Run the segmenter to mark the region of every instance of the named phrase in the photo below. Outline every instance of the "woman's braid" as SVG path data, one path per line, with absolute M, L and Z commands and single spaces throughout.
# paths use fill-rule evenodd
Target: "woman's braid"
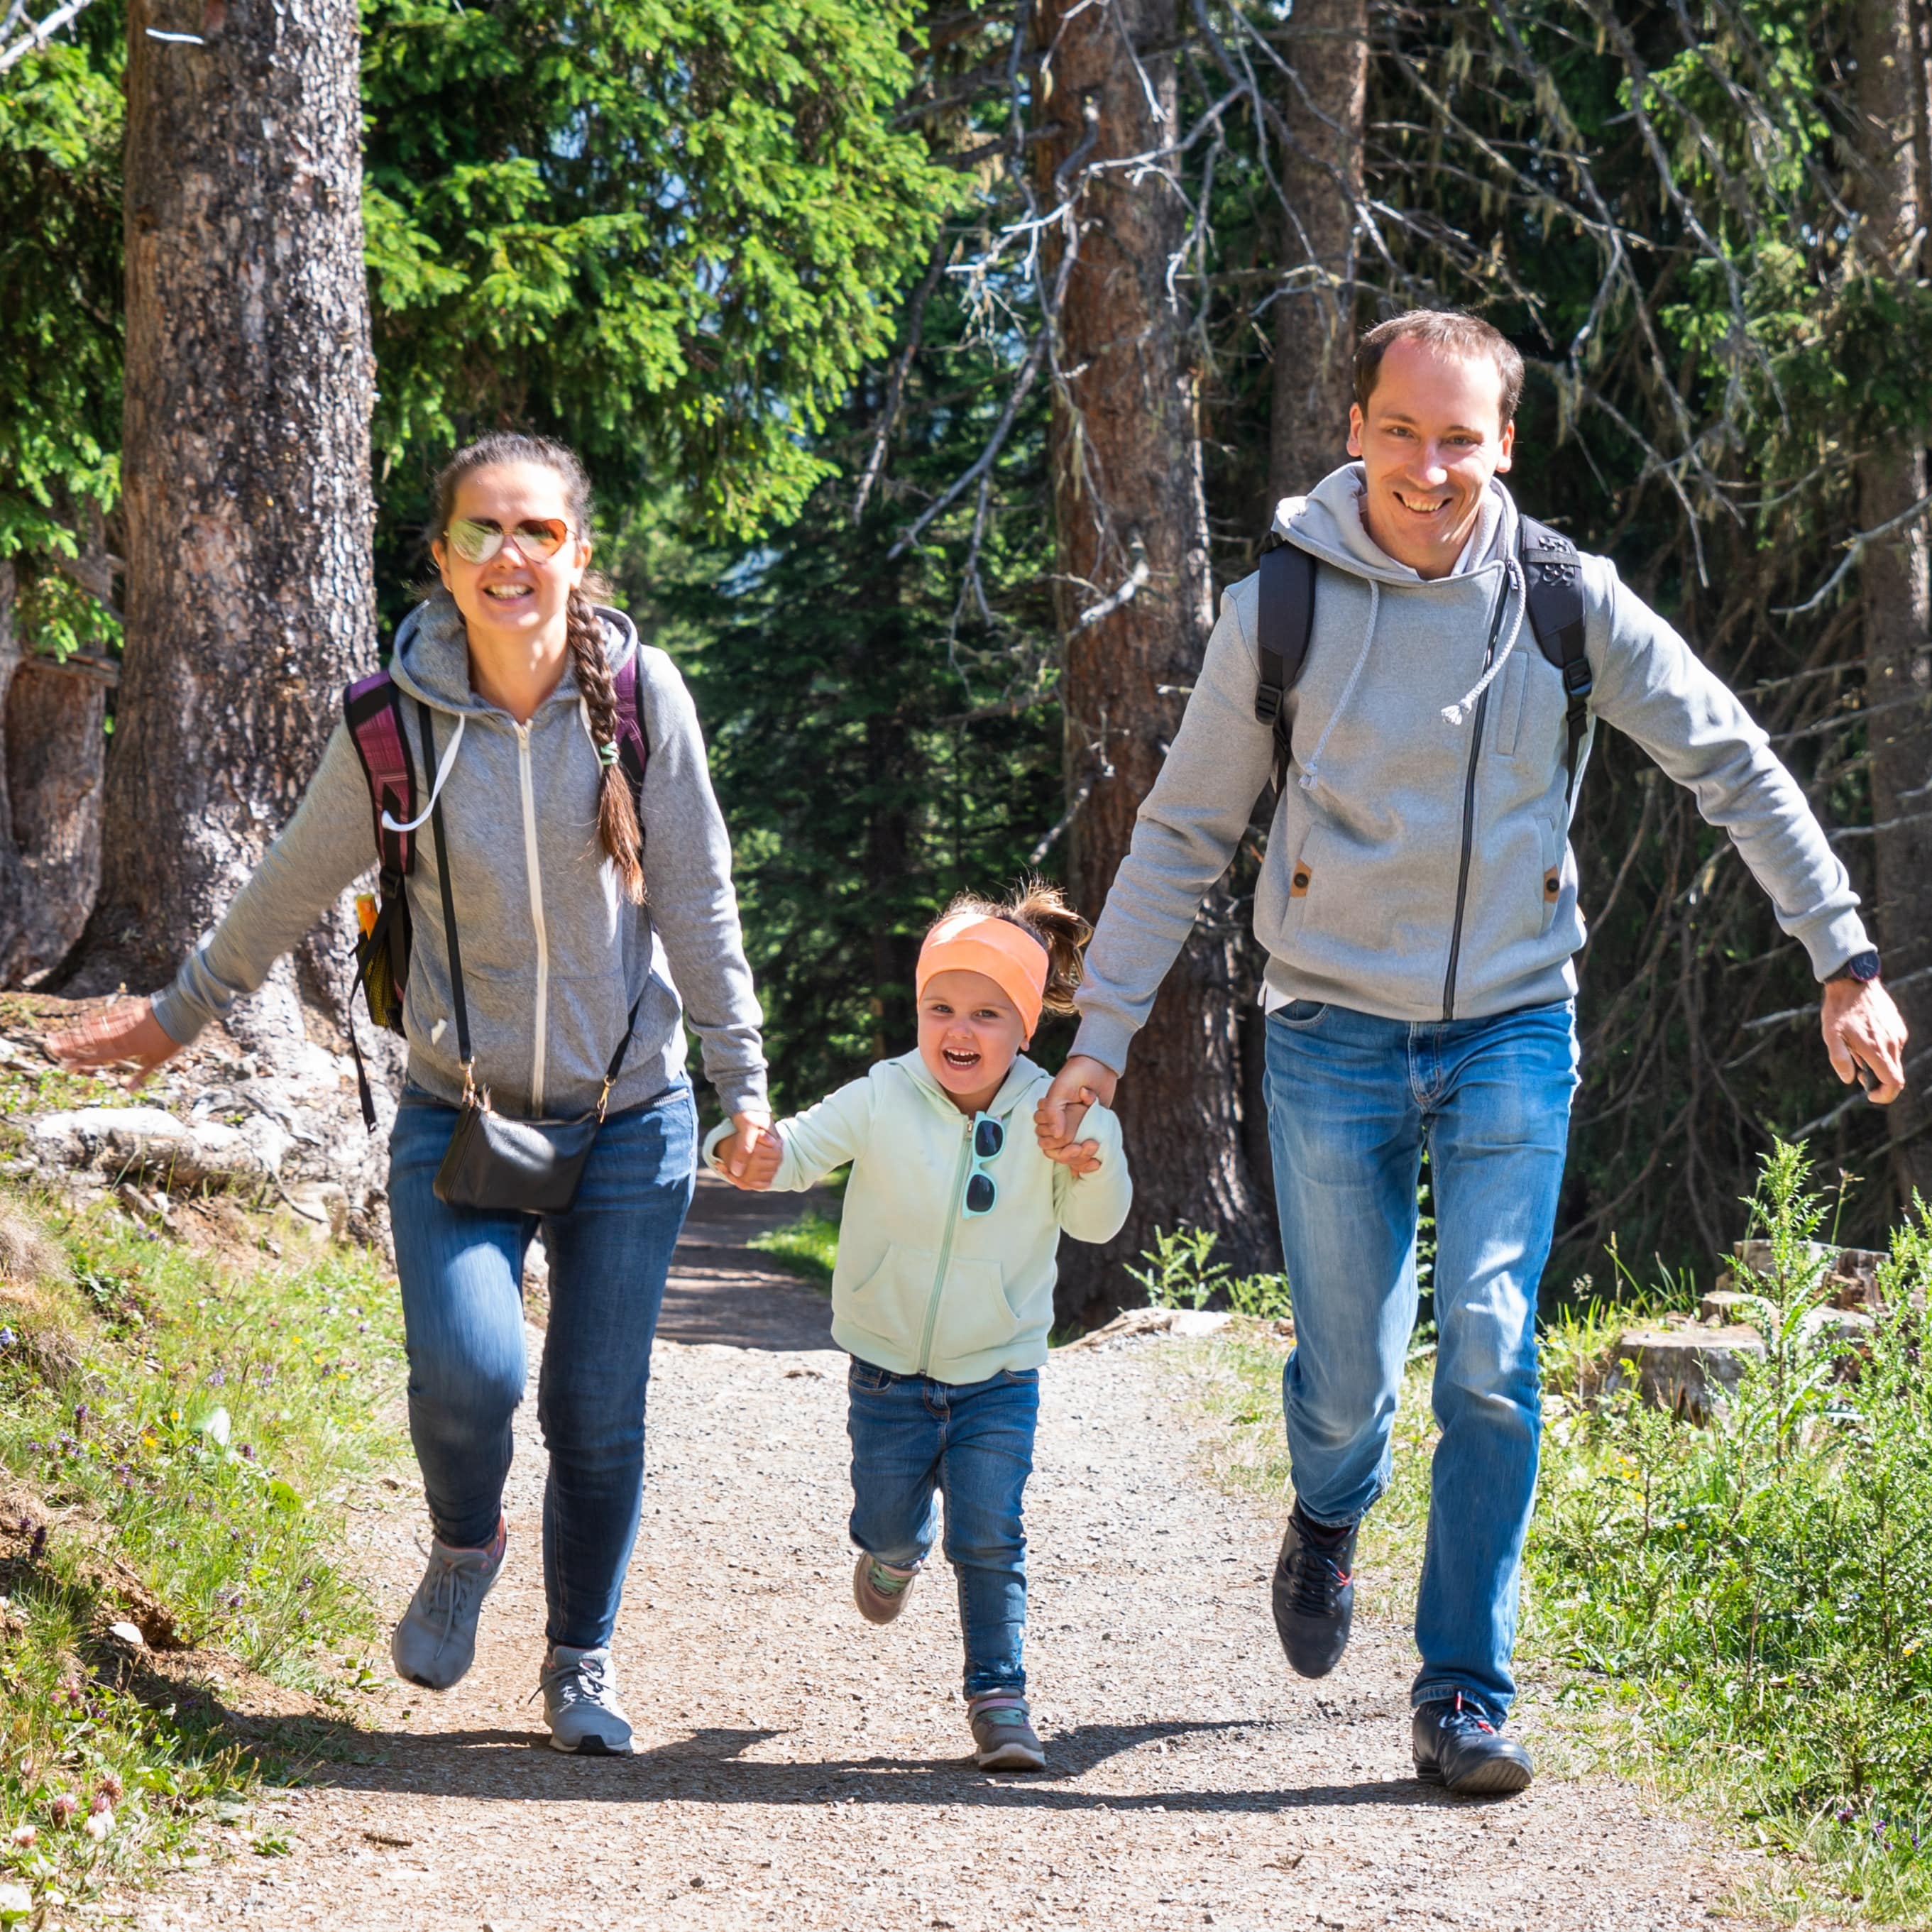
M 602 623 L 581 588 L 572 590 L 567 608 L 567 642 L 580 693 L 584 701 L 598 746 L 615 746 L 620 738 L 616 697 L 604 646 Z M 597 826 L 602 847 L 616 868 L 624 893 L 633 904 L 644 902 L 645 884 L 641 865 L 641 836 L 629 782 L 620 763 L 606 761 L 602 768 Z

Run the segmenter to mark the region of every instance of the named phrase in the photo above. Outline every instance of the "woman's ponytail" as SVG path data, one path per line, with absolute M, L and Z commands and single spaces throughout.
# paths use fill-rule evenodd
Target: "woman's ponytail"
M 616 695 L 604 647 L 602 626 L 588 597 L 580 586 L 571 591 L 567 608 L 567 644 L 579 692 L 586 706 L 602 763 L 597 826 L 602 848 L 616 867 L 625 896 L 634 904 L 644 904 L 646 893 L 641 863 L 641 834 L 629 782 L 616 756 L 619 733 Z

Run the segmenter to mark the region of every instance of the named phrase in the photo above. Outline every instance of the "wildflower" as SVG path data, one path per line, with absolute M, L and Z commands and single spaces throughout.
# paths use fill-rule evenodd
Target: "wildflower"
M 118 1803 L 123 1794 L 124 1786 L 121 1778 L 111 1769 L 103 1772 L 98 1784 L 94 1807 L 97 1810 Z
M 56 1793 L 49 1804 L 49 1813 L 52 1822 L 56 1828 L 64 1827 L 70 1822 L 79 1810 L 78 1799 L 70 1792 L 63 1791 Z
M 226 1380 L 224 1370 L 217 1367 L 206 1379 L 206 1385 L 211 1388 L 220 1388 L 224 1386 Z
M 86 1834 L 97 1844 L 103 1842 L 112 1829 L 115 1823 L 115 1815 L 112 1807 L 92 1811 L 84 1822 L 83 1828 Z
M 240 1445 L 240 1454 L 245 1460 L 252 1461 L 255 1460 L 255 1453 L 251 1444 L 245 1442 Z
M 30 1848 L 35 1842 L 38 1836 L 38 1828 L 30 1822 L 17 1826 L 11 1834 L 10 1842 L 14 1846 L 22 1849 Z
M 16 1346 L 16 1338 L 15 1333 L 10 1327 L 0 1327 L 0 1348 L 10 1348 Z

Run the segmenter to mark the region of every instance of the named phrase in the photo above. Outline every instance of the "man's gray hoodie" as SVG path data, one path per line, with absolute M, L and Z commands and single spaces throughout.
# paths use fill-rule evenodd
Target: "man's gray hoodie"
M 705 1070 L 728 1113 L 765 1102 L 760 1012 L 744 956 L 725 829 L 713 795 L 698 719 L 681 676 L 663 652 L 640 645 L 627 616 L 601 609 L 608 657 L 614 671 L 635 651 L 650 754 L 642 794 L 646 904 L 627 902 L 596 831 L 600 766 L 574 676 L 567 674 L 525 727 L 472 694 L 462 620 L 449 597 L 439 592 L 404 620 L 392 664 L 423 810 L 430 800 L 420 747 L 420 706 L 433 716 L 458 934 L 477 1077 L 502 1112 L 520 1118 L 571 1117 L 593 1106 L 632 1000 L 642 991 L 634 1036 L 609 1104 L 614 1112 L 650 1101 L 680 1076 L 686 1064 L 685 1019 L 700 1035 Z M 346 725 L 338 724 L 299 808 L 216 928 L 153 1005 L 169 1036 L 183 1044 L 256 986 L 344 890 L 376 863 L 374 824 L 367 782 Z M 463 1091 L 434 843 L 427 821 L 416 833 L 407 893 L 414 936 L 404 1014 L 411 1081 L 452 1103 Z
M 1576 990 L 1571 958 L 1586 938 L 1568 833 L 1564 689 L 1527 622 L 1514 502 L 1493 482 L 1481 529 L 1455 574 L 1428 581 L 1382 552 L 1361 524 L 1360 468 L 1350 464 L 1277 509 L 1276 530 L 1318 560 L 1313 629 L 1304 669 L 1284 707 L 1292 721 L 1293 759 L 1274 818 L 1253 910 L 1270 1002 L 1305 999 L 1412 1022 L 1483 1016 L 1563 999 Z M 1582 560 L 1592 716 L 1634 739 L 1730 835 L 1821 980 L 1868 944 L 1848 878 L 1796 782 L 1736 698 L 1600 556 Z M 1073 1048 L 1119 1070 L 1208 890 L 1226 867 L 1271 769 L 1272 731 L 1256 719 L 1258 575 L 1227 590 L 1184 718 L 1112 888 L 1077 998 L 1083 1021 Z

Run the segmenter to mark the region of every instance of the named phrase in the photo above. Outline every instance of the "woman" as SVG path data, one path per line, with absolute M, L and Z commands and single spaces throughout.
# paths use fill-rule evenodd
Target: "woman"
M 572 452 L 536 438 L 500 434 L 459 452 L 437 480 L 431 549 L 443 585 L 404 621 L 392 668 L 416 768 L 422 826 L 406 888 L 413 936 L 404 1012 L 410 1076 L 392 1135 L 389 1198 L 410 1363 L 410 1417 L 434 1537 L 425 1575 L 392 1640 L 398 1674 L 432 1690 L 454 1685 L 472 1661 L 479 1608 L 505 1561 L 501 1499 L 525 1378 L 520 1287 L 525 1250 L 541 1224 L 550 1259 L 550 1312 L 539 1381 L 538 1418 L 550 1457 L 543 1531 L 548 1647 L 541 1678 L 552 1745 L 568 1752 L 628 1754 L 632 1728 L 618 1706 L 608 1646 L 640 1514 L 648 1360 L 671 1253 L 692 1195 L 696 1114 L 684 1065 L 686 1019 L 701 1039 L 706 1075 L 753 1143 L 768 1124 L 759 1013 L 742 946 L 727 840 L 689 695 L 668 657 L 640 646 L 628 618 L 590 602 L 588 482 Z M 50 1042 L 69 1066 L 158 1065 L 252 989 L 376 855 L 370 793 L 352 737 L 338 724 L 300 808 L 217 928 L 161 994 L 118 1006 Z M 591 1113 L 632 1012 L 632 1032 L 572 1205 L 549 1216 L 448 1204 L 433 1189 L 471 1076 L 502 1114 L 531 1120 Z M 634 653 L 646 745 L 640 826 L 620 762 L 614 675 Z M 451 974 L 441 868 L 444 852 L 460 976 Z

